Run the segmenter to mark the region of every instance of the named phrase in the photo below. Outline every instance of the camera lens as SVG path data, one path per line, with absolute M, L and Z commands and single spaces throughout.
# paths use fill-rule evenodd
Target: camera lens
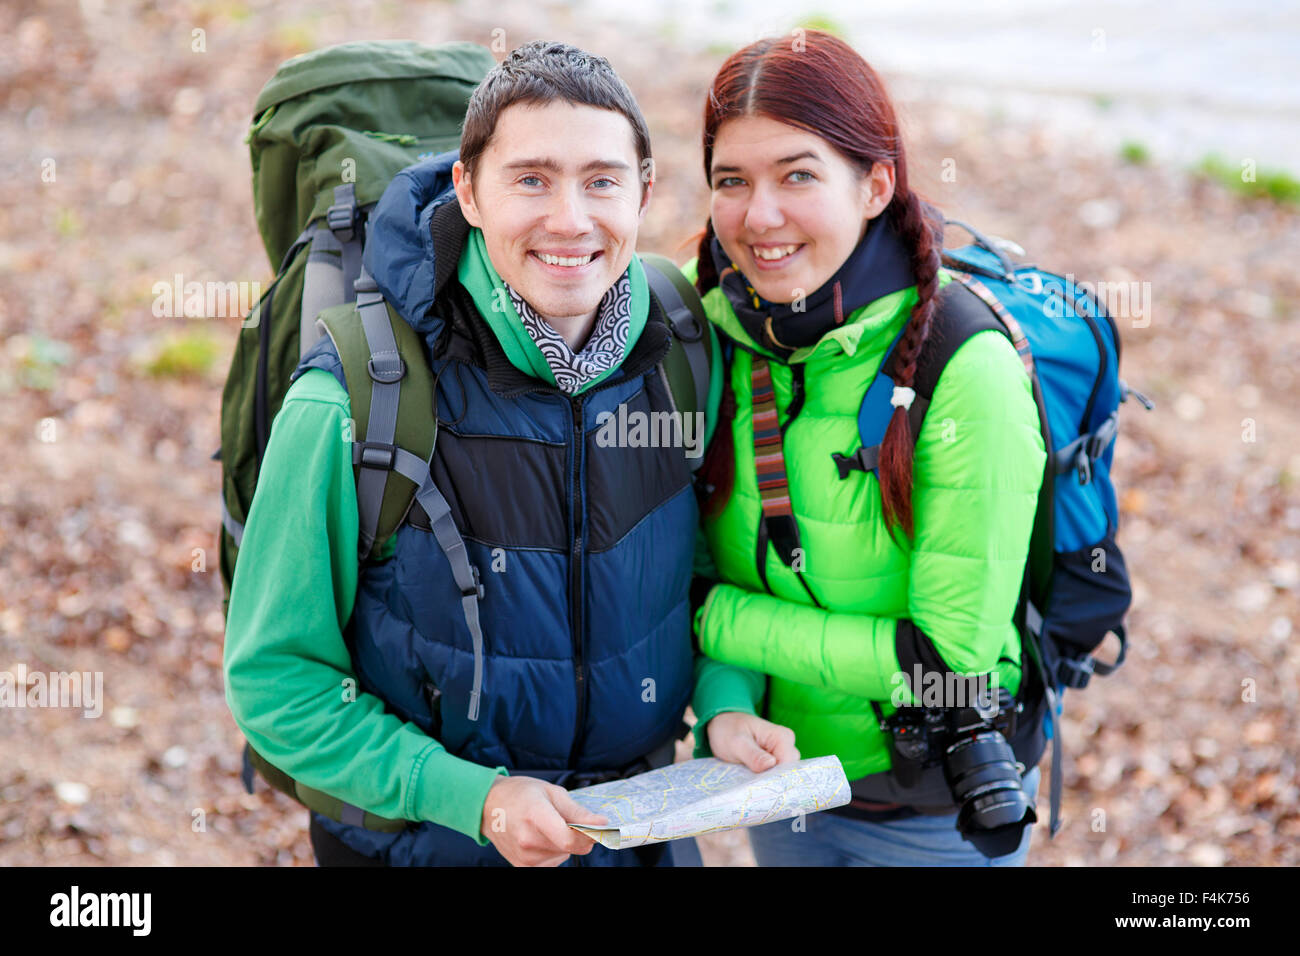
M 1014 852 L 1019 845 L 1024 826 L 1036 822 L 1037 816 L 1033 805 L 1023 790 L 1013 751 L 1003 735 L 995 731 L 985 731 L 958 742 L 946 753 L 943 769 L 953 793 L 960 805 L 957 825 L 964 838 L 970 840 L 985 856 L 994 857 Z

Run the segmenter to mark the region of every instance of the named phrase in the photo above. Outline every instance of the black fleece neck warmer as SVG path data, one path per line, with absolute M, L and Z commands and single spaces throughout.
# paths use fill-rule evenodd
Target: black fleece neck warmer
M 916 284 L 911 264 L 911 251 L 895 228 L 892 216 L 882 214 L 871 221 L 863 238 L 837 272 L 824 284 L 803 300 L 801 310 L 796 311 L 795 303 L 770 303 L 755 294 L 748 280 L 730 260 L 715 237 L 710 245 L 721 286 L 739 320 L 753 341 L 785 362 L 795 350 L 814 344 L 827 332 L 839 325 L 855 310 L 881 297 Z

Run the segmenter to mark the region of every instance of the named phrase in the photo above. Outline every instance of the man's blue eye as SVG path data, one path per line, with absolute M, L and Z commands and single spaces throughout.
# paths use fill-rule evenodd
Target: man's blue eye
M 541 181 L 539 177 L 531 175 L 520 178 L 520 183 L 526 186 L 536 185 L 540 185 Z
M 606 184 L 608 186 L 612 186 L 616 185 L 614 181 L 608 178 L 603 177 L 593 181 L 592 185 Z

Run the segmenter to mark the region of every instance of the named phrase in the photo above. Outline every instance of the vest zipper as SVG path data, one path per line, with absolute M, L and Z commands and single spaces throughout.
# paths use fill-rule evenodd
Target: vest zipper
M 572 493 L 572 522 L 573 534 L 570 558 L 570 609 L 575 673 L 576 717 L 575 729 L 567 766 L 574 769 L 582 745 L 586 706 L 586 687 L 584 657 L 583 592 L 582 542 L 584 533 L 581 479 L 585 446 L 583 423 L 583 397 L 570 398 L 574 427 L 574 457 Z
M 585 455 L 585 435 L 583 427 L 584 398 L 597 392 L 625 383 L 627 379 L 615 377 L 615 380 L 602 382 L 588 390 L 585 394 L 568 398 L 573 417 L 575 449 L 572 492 L 573 540 L 570 552 L 570 592 L 571 636 L 575 670 L 576 716 L 574 733 L 567 767 L 575 769 L 584 738 L 587 690 L 584 655 L 583 576 L 583 548 L 582 541 L 585 531 L 582 508 L 582 474 Z M 654 365 L 637 375 L 643 378 L 651 373 L 660 374 Z

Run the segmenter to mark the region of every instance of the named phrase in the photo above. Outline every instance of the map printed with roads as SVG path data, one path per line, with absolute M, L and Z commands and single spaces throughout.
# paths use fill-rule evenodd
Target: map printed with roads
M 709 758 L 681 762 L 636 776 L 571 791 L 569 795 L 585 809 L 605 816 L 610 824 L 604 828 L 574 824 L 569 825 L 607 847 L 622 849 L 741 827 L 753 826 L 845 805 L 851 800 L 849 783 L 838 757 L 831 755 L 776 766 L 757 774 L 740 765 Z

